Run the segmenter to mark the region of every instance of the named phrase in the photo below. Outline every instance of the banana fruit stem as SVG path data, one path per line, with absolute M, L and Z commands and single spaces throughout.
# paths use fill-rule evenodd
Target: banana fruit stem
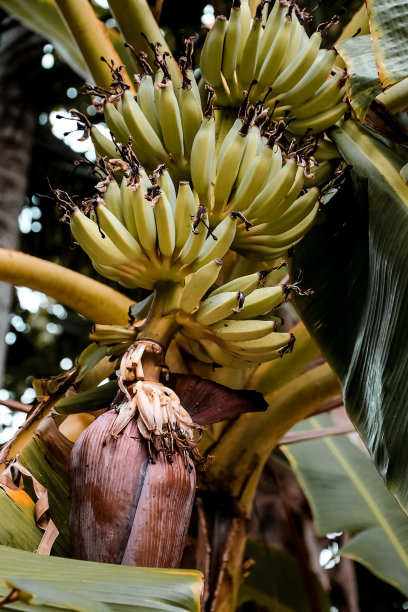
M 154 300 L 148 317 L 145 324 L 141 329 L 138 337 L 138 341 L 146 339 L 156 341 L 162 346 L 164 353 L 166 353 L 168 347 L 179 325 L 176 319 L 176 315 L 180 308 L 180 299 L 183 288 L 181 284 L 177 284 L 169 282 L 164 282 L 157 285 Z
M 75 39 L 82 53 L 96 84 L 109 90 L 112 79 L 111 72 L 107 64 L 101 61 L 101 56 L 105 56 L 109 63 L 112 59 L 117 67 L 122 64 L 121 60 L 116 52 L 105 31 L 102 23 L 97 17 L 90 3 L 86 0 L 56 0 L 56 3 Z M 122 75 L 129 86 L 133 89 L 133 85 L 128 75 L 123 70 Z
M 150 43 L 160 43 L 160 49 L 162 53 L 168 53 L 167 64 L 175 88 L 181 87 L 182 79 L 180 71 L 167 43 L 163 36 L 159 27 L 155 20 L 146 0 L 128 0 L 124 3 L 123 0 L 110 0 L 109 5 L 114 16 L 117 21 L 126 41 L 131 44 L 135 49 L 145 51 L 148 56 L 148 60 L 152 65 L 155 58 L 153 53 L 146 40 L 141 34 L 142 32 Z

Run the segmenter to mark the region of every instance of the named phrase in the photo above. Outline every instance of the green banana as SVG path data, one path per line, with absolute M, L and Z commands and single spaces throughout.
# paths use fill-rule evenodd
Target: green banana
M 304 119 L 295 120 L 290 123 L 290 131 L 295 134 L 299 135 L 308 134 L 315 134 L 323 131 L 333 125 L 342 118 L 348 109 L 348 105 L 344 102 L 340 102 L 327 110 L 321 112 L 312 117 Z
M 236 66 L 241 33 L 241 9 L 240 2 L 233 2 L 231 9 L 230 16 L 225 34 L 223 52 L 221 71 L 228 84 L 233 78 Z
M 256 289 L 245 299 L 242 310 L 234 314 L 234 318 L 238 320 L 245 319 L 252 319 L 266 312 L 275 308 L 285 301 L 286 297 L 285 289 L 281 286 Z
M 128 185 L 127 178 L 124 176 L 122 180 L 120 189 L 121 203 L 121 207 L 122 215 L 124 220 L 124 224 L 131 235 L 138 241 L 138 233 L 136 225 L 133 206 L 134 206 L 133 201 L 134 200 L 133 193 L 133 188 Z
M 261 338 L 275 329 L 275 321 L 253 320 L 244 320 L 240 321 L 231 319 L 225 319 L 222 321 L 209 326 L 212 332 L 223 340 L 230 342 L 250 340 Z
M 316 59 L 300 80 L 288 91 L 279 95 L 279 101 L 281 105 L 287 105 L 298 106 L 302 104 L 312 96 L 317 91 L 330 75 L 336 55 L 334 51 L 321 50 L 318 54 Z
M 155 90 L 152 75 L 148 74 L 144 74 L 140 79 L 140 83 L 137 92 L 137 102 L 146 118 L 156 133 L 160 140 L 162 140 L 162 135 L 160 123 L 155 101 Z
M 294 159 L 287 160 L 287 162 L 271 182 L 267 182 L 265 186 L 248 208 L 243 214 L 249 219 L 258 219 L 263 217 L 281 202 L 282 198 L 288 193 L 295 179 L 297 171 L 297 165 Z
M 206 326 L 216 323 L 221 320 L 232 315 L 234 311 L 239 305 L 239 293 L 235 292 L 224 292 L 211 297 L 210 297 L 203 301 L 194 315 L 195 320 L 202 325 Z
M 132 137 L 133 146 L 136 154 L 142 163 L 152 167 L 167 161 L 168 156 L 158 136 L 143 113 L 140 107 L 129 90 L 124 92 L 122 99 L 122 110 L 123 118 Z
M 138 243 L 135 239 L 116 217 L 104 204 L 100 203 L 95 207 L 95 215 L 102 230 L 112 241 L 119 250 L 129 259 L 139 259 L 142 255 L 142 251 Z
M 108 184 L 106 190 L 103 194 L 103 198 L 107 207 L 117 218 L 123 225 L 124 219 L 122 211 L 121 200 L 121 190 L 116 181 L 117 180 L 112 179 Z
M 200 65 L 201 73 L 205 81 L 210 84 L 213 88 L 222 86 L 222 79 L 221 70 L 223 54 L 224 40 L 228 22 L 225 16 L 219 15 L 216 19 L 204 43 L 201 54 Z
M 214 259 L 224 257 L 231 245 L 235 236 L 237 219 L 236 216 L 230 213 L 217 226 L 210 234 L 207 238 L 198 254 L 198 256 L 191 264 L 195 270 L 203 266 Z
M 214 259 L 199 269 L 191 275 L 181 294 L 180 303 L 181 310 L 188 313 L 192 312 L 199 304 L 203 296 L 216 281 L 220 272 L 222 264 L 222 260 L 218 259 Z
M 166 257 L 171 257 L 174 251 L 175 245 L 175 231 L 173 215 L 170 203 L 166 195 L 163 190 L 160 190 L 157 201 L 154 207 L 154 215 L 156 223 L 158 244 L 159 250 L 162 255 Z
M 174 158 L 181 158 L 184 153 L 184 149 L 183 132 L 179 106 L 174 90 L 172 81 L 168 79 L 155 85 L 155 100 L 161 128 L 164 143 L 167 150 Z
M 191 224 L 196 212 L 197 205 L 192 190 L 188 181 L 180 181 L 177 195 L 174 219 L 175 229 L 176 234 L 175 241 L 175 245 L 176 249 L 182 249 L 188 239 L 191 232 Z
M 214 117 L 207 117 L 203 117 L 201 126 L 193 142 L 190 161 L 191 174 L 193 186 L 197 193 L 200 199 L 200 203 L 208 208 L 210 202 L 213 172 L 213 168 L 215 147 L 215 124 Z

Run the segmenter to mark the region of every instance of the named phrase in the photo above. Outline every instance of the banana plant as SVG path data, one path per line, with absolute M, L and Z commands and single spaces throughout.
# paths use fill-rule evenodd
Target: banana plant
M 47 0 L 32 20 L 23 2 L 1 0 L 3 6 L 42 33 L 47 31 L 92 77 L 86 88 L 95 108 L 103 113 L 113 139 L 106 138 L 79 111 L 72 111 L 79 130 L 92 138 L 99 159 L 92 167 L 98 177 L 93 198 L 75 197 L 56 188 L 53 195 L 75 238 L 99 273 L 127 288 L 140 287 L 150 293 L 144 301 L 131 307 L 128 298 L 75 276 L 64 278 L 64 285 L 53 285 L 52 294 L 96 322 L 90 337 L 95 343 L 80 357 L 78 366 L 63 380 L 36 383 L 38 402 L 23 429 L 2 451 L 4 485 L 21 495 L 20 483 L 36 493 L 37 482 L 48 492 L 47 523 L 39 546 L 55 541 L 53 553 L 96 562 L 163 567 L 179 566 L 195 493 L 196 469 L 210 453 L 215 459 L 199 477 L 199 503 L 202 509 L 200 533 L 213 534 L 204 568 L 208 586 L 206 610 L 234 610 L 241 579 L 248 518 L 263 465 L 285 431 L 340 391 L 338 380 L 327 364 L 303 371 L 319 351 L 301 324 L 294 330 L 279 331 L 276 309 L 295 292 L 303 316 L 324 351 L 326 345 L 314 306 L 322 304 L 319 282 L 312 282 L 316 297 L 300 289 L 295 268 L 303 268 L 307 284 L 311 277 L 303 240 L 292 261 L 292 281 L 286 280 L 281 258 L 304 238 L 344 171 L 340 156 L 355 166 L 361 158 L 343 143 L 359 129 L 352 118 L 342 123 L 349 106 L 345 100 L 346 72 L 336 66 L 336 52 L 322 48 L 324 25 L 309 37 L 303 25 L 305 16 L 294 3 L 276 2 L 269 13 L 267 3 L 232 2 L 229 18 L 218 16 L 203 45 L 200 61 L 201 79 L 197 81 L 193 68 L 193 39 L 186 40 L 185 55 L 175 62 L 144 0 L 109 3 L 131 54 L 123 63 L 88 1 Z M 40 288 L 36 281 L 39 264 L 20 255 L 5 253 L 1 279 L 23 283 L 49 292 L 56 269 L 48 267 Z M 10 589 L 3 607 L 24 596 L 29 603 L 39 592 L 36 583 L 6 578 Z M 393 62 L 392 43 L 382 41 L 378 28 L 373 30 L 374 53 Z M 40 450 L 61 469 L 61 481 L 50 478 L 39 465 Z M 390 456 L 384 461 L 383 428 L 371 444 L 386 474 Z M 327 354 L 346 391 L 348 378 L 335 349 Z M 71 503 L 58 496 L 58 488 L 67 490 L 67 461 L 70 465 Z M 369 4 L 371 23 L 381 23 L 381 12 L 374 1 Z M 346 91 L 352 101 L 365 93 L 349 80 Z M 42 491 L 30 520 L 33 531 L 41 529 L 37 510 Z M 378 72 L 385 87 L 403 78 L 403 71 L 393 78 Z M 247 389 L 261 391 L 269 404 L 268 411 L 258 394 Z M 114 383 L 96 387 L 108 374 Z M 355 42 L 340 42 L 348 54 Z M 365 38 L 370 71 L 374 64 Z M 133 61 L 140 72 L 132 83 Z M 48 591 L 61 602 L 66 594 Z M 404 485 L 397 473 L 394 490 Z M 403 188 L 397 185 L 395 192 L 403 200 Z M 353 139 L 364 150 L 364 137 Z M 227 427 L 219 421 L 236 417 Z M 90 306 L 99 299 L 97 314 Z M 129 465 L 135 477 L 128 482 Z M 200 440 L 202 425 L 209 427 Z

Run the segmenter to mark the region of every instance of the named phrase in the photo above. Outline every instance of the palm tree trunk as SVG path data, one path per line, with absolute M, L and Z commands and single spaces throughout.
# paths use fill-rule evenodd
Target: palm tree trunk
M 26 192 L 27 178 L 33 134 L 37 114 L 33 100 L 33 72 L 38 72 L 40 52 L 42 44 L 40 38 L 30 32 L 21 25 L 15 24 L 3 31 L 0 37 L 0 169 L 0 247 L 14 249 L 18 247 L 19 235 L 18 218 Z M 3 340 L 8 329 L 8 318 L 12 297 L 11 285 L 0 283 L 0 385 L 2 379 L 7 347 Z

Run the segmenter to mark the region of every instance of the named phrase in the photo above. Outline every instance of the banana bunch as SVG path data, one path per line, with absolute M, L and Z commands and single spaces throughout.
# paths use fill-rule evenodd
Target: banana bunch
M 205 363 L 212 363 L 237 368 L 247 368 L 250 364 L 268 361 L 280 357 L 292 350 L 294 339 L 290 333 L 276 332 L 280 318 L 272 311 L 286 301 L 292 287 L 284 284 L 275 286 L 272 272 L 278 268 L 272 268 L 232 280 L 224 285 L 218 286 L 217 281 L 223 263 L 217 257 L 186 277 L 179 299 L 176 317 L 176 342 L 187 352 Z M 124 355 L 120 371 L 122 380 L 127 380 L 129 367 L 126 351 L 132 351 L 132 370 L 139 381 L 144 381 L 145 375 L 141 364 L 142 354 L 133 349 L 144 336 L 144 322 L 149 320 L 149 312 L 146 318 L 127 328 L 105 325 L 95 325 L 89 337 L 99 345 L 106 348 L 107 354 L 116 357 Z M 118 428 L 122 427 L 122 420 L 118 418 Z M 141 350 L 144 343 L 140 343 Z
M 215 163 L 215 172 L 211 180 L 209 170 L 197 162 L 191 165 L 192 179 L 201 200 L 206 202 L 210 211 L 210 225 L 215 224 L 232 212 L 238 217 L 237 230 L 231 248 L 250 259 L 271 261 L 280 256 L 302 238 L 312 224 L 319 207 L 319 192 L 318 188 L 308 189 L 305 180 L 312 175 L 312 167 L 317 163 L 312 157 L 318 144 L 315 139 L 310 138 L 298 146 L 294 138 L 287 147 L 281 142 L 288 126 L 284 121 L 265 123 L 265 116 L 262 104 L 254 106 L 248 103 L 223 139 Z M 207 150 L 213 150 L 215 146 L 214 135 L 211 146 L 207 146 Z M 196 150 L 193 143 L 193 155 Z
M 271 312 L 287 300 L 291 287 L 286 285 L 268 286 L 268 277 L 274 268 L 235 279 L 224 285 L 214 289 L 209 293 L 219 273 L 220 261 L 214 260 L 196 272 L 187 279 L 180 300 L 180 311 L 176 317 L 180 325 L 176 338 L 177 343 L 188 353 L 204 363 L 211 363 L 234 368 L 245 368 L 252 364 L 268 361 L 280 357 L 293 349 L 294 337 L 289 333 L 280 333 L 276 331 L 278 318 Z
M 325 130 L 342 118 L 348 106 L 342 101 L 345 95 L 344 73 L 335 69 L 335 50 L 320 49 L 325 23 L 309 38 L 299 18 L 303 16 L 294 3 L 283 0 L 276 0 L 268 18 L 266 0 L 261 0 L 252 21 L 248 0 L 233 0 L 229 18 L 218 16 L 204 43 L 200 63 L 202 77 L 215 91 L 217 106 L 240 106 L 244 90 L 250 91 L 250 99 L 254 104 L 261 98 L 273 119 L 288 117 L 293 118 L 288 128 L 293 134 L 300 135 L 317 133 Z
M 211 230 L 208 225 L 208 210 L 199 203 L 198 196 L 192 189 L 188 181 L 180 181 L 177 192 L 167 169 L 162 163 L 149 178 L 129 146 L 121 148 L 123 160 L 116 160 L 117 166 L 128 169 L 119 186 L 104 161 L 97 167 L 100 172 L 108 172 L 106 178 L 98 183 L 99 195 L 75 203 L 66 192 L 55 190 L 54 194 L 60 207 L 64 210 L 75 239 L 91 259 L 94 267 L 100 274 L 129 288 L 138 287 L 151 290 L 163 280 L 181 284 L 185 277 L 215 258 L 222 258 L 227 253 L 235 236 L 238 216 L 232 212 L 228 214 Z

